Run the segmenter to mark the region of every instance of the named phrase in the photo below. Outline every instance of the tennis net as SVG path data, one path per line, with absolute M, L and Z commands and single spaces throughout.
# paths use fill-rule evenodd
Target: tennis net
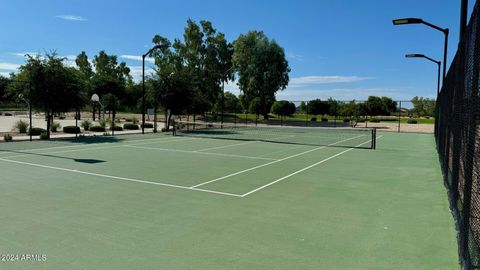
M 329 146 L 355 148 L 361 148 L 376 149 L 376 130 L 365 128 L 344 128 L 308 127 L 286 126 L 258 125 L 257 126 L 238 124 L 227 124 L 200 122 L 174 121 L 174 136 L 183 136 L 209 138 L 251 141 L 261 141 L 278 143 L 308 145 L 317 146 Z

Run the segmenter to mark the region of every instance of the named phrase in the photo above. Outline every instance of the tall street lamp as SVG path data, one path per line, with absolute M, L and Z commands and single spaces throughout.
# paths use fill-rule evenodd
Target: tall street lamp
M 426 25 L 443 33 L 445 37 L 444 46 L 443 68 L 443 83 L 444 83 L 446 75 L 447 54 L 448 40 L 449 29 L 447 28 L 442 28 L 427 22 L 419 18 L 404 18 L 400 19 L 396 19 L 392 21 L 394 25 L 415 24 L 422 24 Z
M 408 54 L 404 56 L 407 58 L 424 58 L 428 60 L 437 64 L 438 66 L 438 70 L 437 87 L 437 99 L 440 91 L 440 77 L 441 61 L 438 61 L 431 58 L 422 54 Z
M 146 93 L 145 86 L 145 58 L 151 54 L 151 52 L 157 49 L 161 48 L 161 46 L 159 45 L 157 45 L 152 48 L 146 53 L 142 55 L 142 134 L 144 134 L 145 120 L 145 91 Z

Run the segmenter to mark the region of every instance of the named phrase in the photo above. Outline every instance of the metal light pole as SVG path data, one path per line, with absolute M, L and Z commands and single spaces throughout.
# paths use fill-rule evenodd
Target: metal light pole
M 414 24 L 422 24 L 426 25 L 443 33 L 445 37 L 444 46 L 443 68 L 443 78 L 442 82 L 444 82 L 446 77 L 447 51 L 448 45 L 448 41 L 449 29 L 447 28 L 442 28 L 422 20 L 423 19 L 417 18 L 403 18 L 401 19 L 397 19 L 393 20 L 393 24 L 395 25 Z
M 440 91 L 440 77 L 441 61 L 438 61 L 426 56 L 422 54 L 408 54 L 404 56 L 407 58 L 424 58 L 428 60 L 437 64 L 438 66 L 438 70 L 437 87 L 437 99 Z
M 145 54 L 142 55 L 142 134 L 144 134 L 145 120 L 145 91 L 146 93 L 145 84 L 145 59 L 152 51 L 162 47 L 159 45 L 157 45 L 152 48 Z

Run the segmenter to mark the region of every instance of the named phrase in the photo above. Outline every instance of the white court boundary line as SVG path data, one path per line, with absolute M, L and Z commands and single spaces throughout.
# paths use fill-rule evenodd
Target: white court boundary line
M 208 184 L 222 180 L 247 172 L 277 163 L 286 160 L 306 154 L 317 150 L 323 149 L 327 147 L 332 146 L 339 143 L 365 136 L 364 134 L 358 136 L 347 139 L 330 144 L 326 146 L 319 147 L 312 149 L 296 154 L 280 159 L 270 162 L 253 167 L 240 171 L 221 177 L 204 182 L 190 187 L 195 188 Z
M 190 187 L 170 184 L 139 179 L 123 177 L 94 173 L 78 170 L 51 166 L 33 163 L 11 160 L 1 158 L 0 157 L 0 161 L 30 166 L 67 172 L 86 175 L 99 177 L 103 178 L 119 180 L 123 181 L 140 183 L 168 187 L 189 190 L 204 192 L 236 197 L 241 197 L 241 195 L 232 193 L 209 190 Z
M 296 171 L 290 174 L 275 180 L 269 183 L 259 187 L 255 189 L 241 195 L 242 198 L 261 190 L 272 185 L 291 177 L 302 172 L 312 168 L 327 161 L 346 153 L 356 148 L 353 147 L 348 149 L 329 157 L 317 162 L 313 164 Z M 371 140 L 369 140 L 354 147 L 359 147 L 367 143 L 371 142 Z M 375 139 L 379 139 L 384 136 L 382 135 L 378 137 Z
M 174 152 L 183 153 L 187 153 L 205 155 L 221 156 L 226 157 L 242 158 L 246 159 L 267 160 L 277 160 L 277 159 L 261 157 L 247 156 L 241 155 L 229 154 L 210 152 L 201 152 L 198 150 L 190 150 L 170 149 L 166 148 L 150 147 L 145 147 L 134 145 L 123 145 L 123 147 L 151 150 L 158 151 Z
M 227 148 L 237 146 L 250 144 L 259 142 L 257 141 L 250 141 L 248 142 L 240 143 L 229 145 L 214 147 L 206 148 L 195 150 L 192 151 L 196 152 L 207 151 L 211 150 Z
M 110 179 L 147 184 L 182 189 L 216 194 L 221 195 L 243 198 L 249 195 L 265 188 L 311 168 L 341 155 L 356 148 L 350 148 L 344 151 L 343 151 L 309 166 L 283 177 L 269 183 L 260 187 L 243 194 L 237 194 L 204 189 L 198 188 L 194 186 L 190 187 L 151 181 L 139 179 L 123 177 L 94 173 L 79 170 L 57 167 L 33 163 L 4 159 L 6 158 L 0 158 L 0 161 L 43 168 L 73 173 L 93 176 Z M 296 156 L 309 152 L 321 149 L 327 146 L 321 147 L 297 154 Z M 372 141 L 370 140 L 357 146 L 357 147 Z M 384 136 L 382 135 L 376 138 L 378 139 Z

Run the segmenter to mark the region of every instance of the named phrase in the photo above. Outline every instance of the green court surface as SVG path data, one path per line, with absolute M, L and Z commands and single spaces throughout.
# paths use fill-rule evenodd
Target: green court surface
M 28 261 L 0 262 L 0 269 L 398 269 L 459 269 L 455 226 L 451 216 L 432 135 L 378 133 L 377 150 L 199 138 L 161 135 L 134 135 L 88 139 L 9 143 L 0 143 L 0 255 L 42 254 L 46 256 L 46 261 Z

